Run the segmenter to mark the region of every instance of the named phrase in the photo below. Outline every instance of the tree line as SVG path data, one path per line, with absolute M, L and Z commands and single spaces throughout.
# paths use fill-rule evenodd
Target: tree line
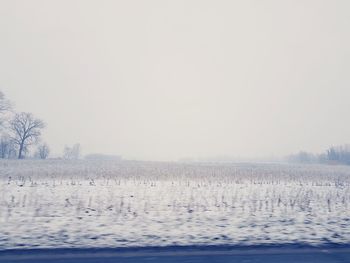
M 43 142 L 41 138 L 42 132 L 46 125 L 44 121 L 36 117 L 32 113 L 24 112 L 16 112 L 12 102 L 5 97 L 4 93 L 0 91 L 0 159 L 23 159 L 29 156 L 29 154 L 33 148 L 35 149 L 33 157 L 39 159 L 47 159 L 50 153 L 50 149 L 47 143 Z M 77 143 L 70 147 L 66 146 L 64 149 L 62 159 L 80 159 L 81 146 Z
M 42 130 L 47 126 L 41 119 L 37 118 L 32 114 L 27 112 L 16 112 L 12 103 L 5 97 L 4 93 L 0 91 L 0 158 L 5 159 L 23 159 L 29 155 L 31 149 L 36 145 L 36 149 L 33 157 L 40 159 L 47 159 L 50 153 L 50 149 L 47 143 L 41 141 Z M 81 149 L 80 144 L 77 143 L 71 147 L 65 146 L 63 153 L 63 159 L 79 159 Z
M 304 163 L 312 163 L 335 164 L 339 164 L 350 165 L 350 144 L 343 144 L 345 145 L 333 146 L 329 147 L 325 152 L 318 154 L 311 153 L 303 151 L 298 152 L 300 153 L 290 155 L 286 158 L 289 162 Z

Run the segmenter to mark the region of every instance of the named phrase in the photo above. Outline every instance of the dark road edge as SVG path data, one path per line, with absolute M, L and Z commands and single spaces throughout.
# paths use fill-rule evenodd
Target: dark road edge
M 350 244 L 327 244 L 316 246 L 301 244 L 289 244 L 285 245 L 281 244 L 277 245 L 263 245 L 241 246 L 231 246 L 227 245 L 213 246 L 175 246 L 153 247 L 141 247 L 107 248 L 56 248 L 10 249 L 0 250 L 0 260 L 5 258 L 9 259 L 13 257 L 24 259 L 28 259 L 33 258 L 42 259 L 54 257 L 63 259 L 68 258 L 87 258 L 96 256 L 109 257 L 134 257 L 157 256 L 188 256 L 223 255 L 267 255 L 300 254 L 319 253 L 326 254 L 345 253 L 350 255 Z

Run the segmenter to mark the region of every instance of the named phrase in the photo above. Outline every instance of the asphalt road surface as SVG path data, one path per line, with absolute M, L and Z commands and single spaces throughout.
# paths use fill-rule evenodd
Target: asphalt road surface
M 310 263 L 336 263 L 334 262 L 350 263 L 350 247 L 329 247 L 315 248 L 311 247 L 305 248 L 299 247 L 252 247 L 244 248 L 234 247 L 230 248 L 206 247 L 194 247 L 190 248 L 172 247 L 164 248 L 148 248 L 126 249 L 56 249 L 10 250 L 0 251 L 0 263 L 6 263 L 66 263 L 109 263 L 113 262 L 122 263 L 150 263 L 154 262 L 165 263 L 179 263 L 177 262 L 192 263 L 204 262 L 207 263 L 226 263 L 231 262 L 236 263 L 258 263 L 262 262 L 275 263 L 303 262 Z

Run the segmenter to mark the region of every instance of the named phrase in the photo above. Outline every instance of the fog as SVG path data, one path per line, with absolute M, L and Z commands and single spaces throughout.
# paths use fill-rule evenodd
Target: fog
M 144 1 L 30 0 L 0 0 L 0 88 L 14 103 L 17 111 L 28 111 L 48 123 L 43 135 L 55 155 L 61 154 L 64 146 L 79 142 L 84 153 L 96 153 L 119 154 L 126 158 L 149 160 L 175 160 L 185 157 L 203 158 L 216 156 L 249 157 L 279 156 L 304 149 L 316 152 L 324 151 L 328 146 L 350 142 L 349 102 L 350 94 L 350 1 L 333 0 L 279 1 L 236 1 L 174 0 Z

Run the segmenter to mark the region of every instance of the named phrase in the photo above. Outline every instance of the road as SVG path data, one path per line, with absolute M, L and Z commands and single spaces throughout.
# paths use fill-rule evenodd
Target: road
M 211 263 L 258 263 L 262 262 L 277 263 L 301 262 L 310 263 L 350 263 L 350 247 L 327 247 L 317 248 L 309 247 L 305 248 L 291 247 L 258 247 L 244 248 L 234 247 L 230 248 L 206 247 L 194 247 L 190 248 L 172 247 L 164 248 L 149 248 L 127 249 L 46 249 L 24 250 L 10 250 L 0 251 L 0 263 L 42 263 L 46 262 L 53 263 L 95 263 L 99 262 L 108 263 L 114 262 L 121 263 L 149 263 L 153 262 L 166 263 L 184 262 L 185 263 L 196 263 L 200 262 Z

